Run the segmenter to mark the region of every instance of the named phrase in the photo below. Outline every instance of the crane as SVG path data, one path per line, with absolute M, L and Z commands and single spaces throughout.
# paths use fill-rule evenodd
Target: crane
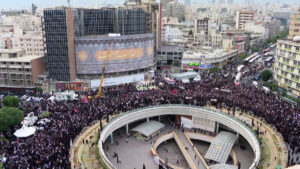
M 108 61 L 109 60 L 110 52 L 111 49 L 113 44 L 113 41 L 111 41 L 110 46 L 110 50 L 109 48 L 108 53 L 104 61 L 104 67 L 103 65 L 100 81 L 99 90 L 96 96 L 96 98 L 100 98 L 101 97 L 102 89 L 104 74 Z

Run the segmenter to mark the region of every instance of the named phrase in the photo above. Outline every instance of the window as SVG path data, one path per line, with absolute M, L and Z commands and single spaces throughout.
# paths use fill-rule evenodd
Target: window
M 294 32 L 299 32 L 299 29 L 294 29 Z

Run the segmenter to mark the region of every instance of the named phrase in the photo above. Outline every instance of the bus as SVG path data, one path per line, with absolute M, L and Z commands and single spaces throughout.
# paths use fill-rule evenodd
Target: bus
M 263 53 L 266 53 L 270 51 L 270 48 L 266 48 L 268 49 L 264 49 Z
M 271 48 L 271 49 L 275 47 L 276 45 L 276 43 L 275 43 L 269 47 Z
M 241 65 L 237 67 L 237 72 L 242 72 L 244 67 L 245 67 L 245 65 Z
M 235 80 L 235 84 L 238 85 L 239 85 L 241 77 L 242 77 L 242 73 L 240 72 L 236 75 Z
M 263 55 L 265 57 L 271 56 L 274 56 L 274 52 L 268 52 Z
M 250 60 L 259 54 L 257 53 L 255 53 L 251 55 L 244 60 L 244 64 L 247 64 L 249 61 Z
M 256 56 L 250 60 L 249 61 L 250 65 L 252 63 L 260 57 L 260 55 L 258 55 Z
M 273 59 L 273 57 L 268 57 L 264 62 L 265 65 L 270 65 L 272 63 Z

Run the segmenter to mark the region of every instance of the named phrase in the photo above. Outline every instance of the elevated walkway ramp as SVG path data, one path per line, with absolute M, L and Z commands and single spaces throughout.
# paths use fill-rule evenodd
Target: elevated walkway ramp
M 205 165 L 199 158 L 199 157 L 194 158 L 194 157 L 197 153 L 193 148 L 189 141 L 187 139 L 185 135 L 180 131 L 174 133 L 174 138 L 179 147 L 183 154 L 191 169 L 207 169 Z
M 205 156 L 205 158 L 211 160 L 221 163 L 225 164 L 230 154 L 231 150 L 235 143 L 238 137 L 237 135 L 229 132 L 222 131 L 214 138 Z

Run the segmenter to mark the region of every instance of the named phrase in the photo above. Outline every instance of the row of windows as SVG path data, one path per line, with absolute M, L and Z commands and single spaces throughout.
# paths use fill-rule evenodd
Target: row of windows
M 279 74 L 286 77 L 289 73 L 290 74 L 292 79 L 297 80 L 295 81 L 299 81 L 300 77 L 300 76 L 293 74 L 290 73 L 283 70 L 277 69 L 279 68 L 275 68 L 275 71 L 279 73 L 277 74 Z
M 4 64 L 17 65 L 22 65 L 22 63 L 25 65 L 30 65 L 30 63 L 28 62 L 23 63 L 25 62 L 0 62 L 0 64 Z
M 286 48 L 291 49 L 292 47 L 292 45 L 282 44 L 282 48 Z M 298 46 L 295 47 L 298 52 L 300 48 L 299 46 Z M 298 30 L 299 32 L 299 29 Z

